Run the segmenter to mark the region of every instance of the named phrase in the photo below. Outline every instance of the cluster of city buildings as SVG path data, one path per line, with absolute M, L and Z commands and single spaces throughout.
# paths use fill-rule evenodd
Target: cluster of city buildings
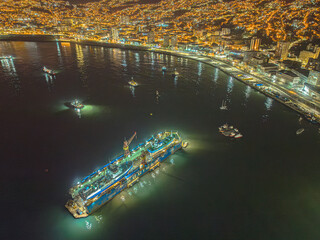
M 2 0 L 0 4 L 0 35 L 17 34 L 46 34 L 69 40 L 91 40 L 112 43 L 162 48 L 218 57 L 240 68 L 268 77 L 273 81 L 291 88 L 300 90 L 315 98 L 320 98 L 318 90 L 320 83 L 320 67 L 319 56 L 320 48 L 316 41 L 320 36 L 320 11 L 319 2 L 315 0 L 271 1 L 253 0 L 243 1 L 177 0 L 163 0 L 153 4 L 142 4 L 138 1 L 126 0 L 104 0 L 82 4 L 71 4 L 67 1 L 59 0 Z

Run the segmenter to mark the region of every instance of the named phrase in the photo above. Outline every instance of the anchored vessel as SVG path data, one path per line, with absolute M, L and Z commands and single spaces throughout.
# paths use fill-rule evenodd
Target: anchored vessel
M 76 100 L 74 100 L 74 101 L 70 103 L 70 106 L 75 109 L 78 110 L 76 109 L 80 109 L 84 108 L 84 106 L 80 101 Z
M 304 128 L 301 128 L 297 130 L 296 133 L 298 135 L 302 133 L 303 131 L 304 133 Z
M 131 85 L 133 87 L 137 87 L 138 85 L 138 83 L 133 80 L 133 78 L 131 78 L 131 80 L 128 82 L 130 86 Z
M 67 202 L 65 206 L 75 218 L 81 218 L 86 217 L 110 200 L 126 188 L 133 186 L 139 179 L 141 177 L 148 172 L 152 171 L 160 165 L 166 158 L 180 149 L 187 146 L 188 142 L 183 142 L 178 132 L 166 131 L 165 132 L 161 132 L 153 136 L 144 143 L 138 145 L 135 149 L 129 150 L 129 146 L 131 142 L 136 135 L 136 133 L 128 140 L 124 141 L 124 154 L 117 158 L 107 164 L 83 179 L 76 185 L 69 190 L 72 199 Z
M 44 66 L 43 69 L 44 72 L 51 75 L 55 75 L 55 72 L 53 70 L 49 69 Z
M 238 139 L 238 138 L 242 138 L 243 136 L 239 131 L 238 129 L 233 127 L 234 126 L 229 126 L 227 123 L 225 124 L 220 127 L 219 128 L 219 132 L 223 134 L 224 136 L 233 138 Z

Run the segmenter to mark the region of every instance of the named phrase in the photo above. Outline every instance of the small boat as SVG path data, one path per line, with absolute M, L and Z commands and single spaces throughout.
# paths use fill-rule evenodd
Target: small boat
M 182 147 L 185 148 L 187 148 L 189 144 L 187 141 L 183 141 L 182 143 Z
M 172 74 L 172 76 L 178 76 L 179 74 L 180 73 L 175 70 Z
M 223 99 L 222 104 L 220 108 L 220 110 L 227 110 L 227 107 L 225 99 L 224 101 Z
M 133 87 L 137 87 L 138 85 L 138 83 L 133 80 L 133 79 L 132 77 L 131 81 L 130 81 L 127 83 Z
M 76 100 L 74 100 L 74 101 L 70 103 L 70 107 L 74 109 L 79 110 L 83 108 L 84 108 L 84 106 L 80 101 Z
M 234 138 L 240 138 L 244 136 L 239 132 L 239 130 L 238 129 L 233 127 L 234 126 L 229 126 L 227 123 L 223 125 L 218 128 L 220 133 L 225 136 L 227 137 Z
M 304 128 L 301 128 L 297 130 L 296 133 L 298 135 L 302 133 L 303 131 L 304 133 Z
M 43 69 L 44 72 L 51 75 L 55 75 L 55 72 L 53 70 L 49 69 L 44 66 Z
M 300 116 L 299 121 L 300 122 L 304 119 Z
M 239 133 L 233 137 L 236 139 L 241 138 L 244 136 L 240 133 Z
M 168 70 L 167 69 L 164 65 L 162 68 L 163 73 L 164 72 Z

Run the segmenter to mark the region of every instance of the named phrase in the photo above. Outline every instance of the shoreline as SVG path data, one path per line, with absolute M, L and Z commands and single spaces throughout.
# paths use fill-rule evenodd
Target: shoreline
M 200 62 L 211 66 L 217 68 L 221 71 L 241 82 L 247 85 L 266 96 L 273 99 L 282 104 L 306 118 L 308 113 L 304 110 L 298 107 L 296 103 L 302 103 L 302 102 L 290 96 L 287 97 L 290 101 L 285 101 L 281 100 L 278 96 L 266 91 L 258 86 L 255 85 L 248 80 L 241 79 L 240 77 L 234 74 L 229 70 L 220 65 L 224 65 L 230 68 L 235 68 L 238 73 L 244 74 L 251 77 L 251 78 L 265 83 L 265 81 L 256 76 L 246 72 L 233 66 L 232 65 L 214 57 L 192 55 L 188 53 L 183 53 L 167 49 L 160 49 L 152 48 L 145 46 L 137 46 L 125 44 L 100 42 L 89 40 L 76 41 L 68 39 L 58 39 L 51 35 L 19 35 L 11 34 L 9 35 L 0 35 L 0 41 L 22 41 L 45 42 L 66 42 L 73 43 L 90 46 L 100 46 L 108 48 L 128 49 L 129 50 L 146 51 L 163 54 L 186 58 Z M 320 117 L 317 117 L 315 121 L 306 120 L 314 124 L 320 124 Z M 221 64 L 217 64 L 218 61 Z M 271 85 L 273 84 L 267 83 Z

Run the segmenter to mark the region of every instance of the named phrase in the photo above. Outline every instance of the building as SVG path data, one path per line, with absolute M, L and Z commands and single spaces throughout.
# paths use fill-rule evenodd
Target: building
M 270 63 L 263 63 L 259 65 L 258 68 L 261 71 L 266 73 L 273 72 L 278 70 L 278 66 L 276 64 Z
M 319 85 L 320 87 L 320 71 L 312 70 L 311 70 L 309 74 L 307 82 L 312 85 Z
M 120 25 L 129 25 L 129 21 L 130 22 L 129 16 L 120 16 Z
M 177 36 L 172 36 L 171 41 L 171 46 L 173 47 L 177 47 L 178 43 Z
M 170 36 L 169 35 L 165 35 L 163 39 L 163 43 L 162 46 L 165 47 L 169 47 L 170 43 Z
M 258 52 L 256 51 L 246 51 L 245 50 L 244 55 L 243 61 L 245 62 L 249 62 L 252 58 L 257 56 L 258 54 Z
M 300 79 L 296 74 L 291 71 L 285 70 L 281 70 L 276 73 L 276 75 L 278 79 L 279 80 L 284 83 L 288 84 L 292 84 L 297 85 L 299 83 Z
M 112 28 L 111 31 L 111 37 L 113 41 L 119 41 L 119 32 L 117 28 Z
M 303 90 L 310 96 L 317 99 L 320 99 L 320 86 L 310 85 L 312 84 L 306 83 L 305 82 Z
M 306 66 L 307 69 L 311 70 L 315 70 L 320 71 L 320 60 L 312 58 L 309 58 L 308 64 Z
M 149 31 L 148 35 L 147 36 L 147 43 L 150 44 L 151 44 L 155 42 L 155 33 L 153 31 Z
M 303 65 L 307 65 L 309 61 L 310 58 L 317 59 L 319 56 L 320 51 L 320 47 L 317 47 L 312 50 L 314 51 L 310 51 L 306 50 L 300 52 L 299 59 L 301 61 Z
M 230 28 L 222 28 L 221 33 L 221 35 L 230 35 L 231 31 Z
M 261 40 L 261 39 L 255 37 L 251 39 L 250 46 L 250 50 L 253 51 L 259 51 Z
M 253 57 L 249 60 L 249 64 L 256 66 L 264 63 L 267 63 L 269 59 L 268 58 L 267 56 L 260 54 L 258 55 Z
M 290 46 L 290 42 L 287 42 L 281 41 L 277 43 L 277 47 L 275 53 L 275 57 L 281 60 L 285 60 L 287 57 L 289 50 Z

